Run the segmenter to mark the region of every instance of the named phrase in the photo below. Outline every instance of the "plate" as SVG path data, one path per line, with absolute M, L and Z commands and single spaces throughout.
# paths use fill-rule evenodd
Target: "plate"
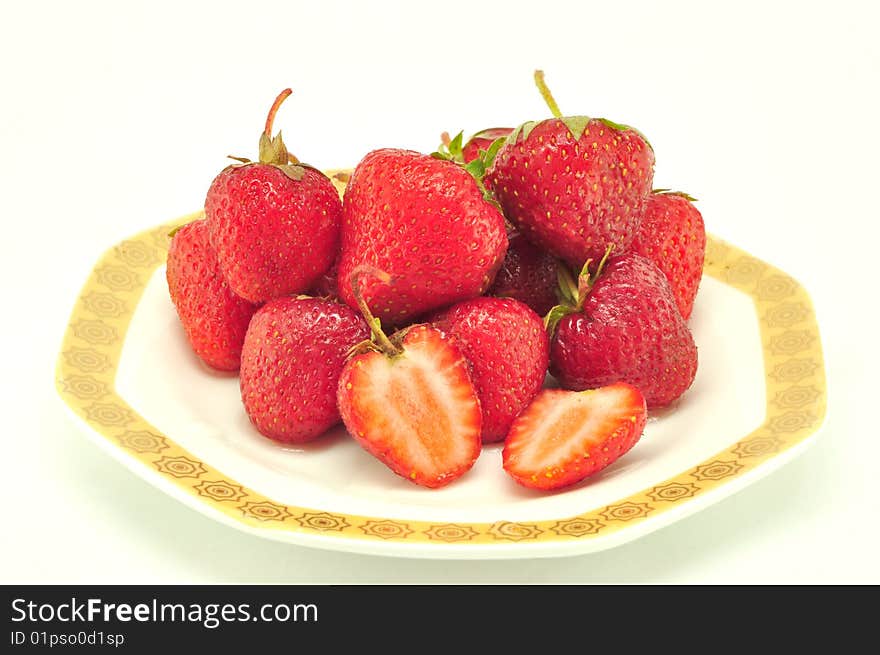
M 340 426 L 312 444 L 287 449 L 260 436 L 250 424 L 240 402 L 237 377 L 210 371 L 190 352 L 167 292 L 164 273 L 169 229 L 202 216 L 198 212 L 134 235 L 108 250 L 96 264 L 76 302 L 57 362 L 56 387 L 70 413 L 93 439 L 137 475 L 201 513 L 255 535 L 307 546 L 395 556 L 441 558 L 531 558 L 586 553 L 616 546 L 679 520 L 758 480 L 791 459 L 815 440 L 825 415 L 826 385 L 820 338 L 809 295 L 792 277 L 715 237 L 708 238 L 705 273 L 690 323 L 699 349 L 700 366 L 693 386 L 672 409 L 651 416 L 642 439 L 623 459 L 578 486 L 549 495 L 519 487 L 501 469 L 501 445 L 486 446 L 472 471 L 443 490 L 421 489 L 396 476 L 356 444 Z

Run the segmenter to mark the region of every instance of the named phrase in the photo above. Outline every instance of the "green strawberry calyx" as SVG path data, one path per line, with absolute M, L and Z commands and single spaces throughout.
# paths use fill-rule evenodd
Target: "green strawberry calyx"
M 689 202 L 696 202 L 699 200 L 693 197 L 686 192 L 676 191 L 668 189 L 663 188 L 661 189 L 653 189 L 651 194 L 658 195 L 665 195 L 678 196 L 683 198 Z
M 305 173 L 305 168 L 312 167 L 303 163 L 286 149 L 280 130 L 274 137 L 271 133 L 275 117 L 281 105 L 293 92 L 289 87 L 277 96 L 268 113 L 264 129 L 260 136 L 259 143 L 259 158 L 256 163 L 247 158 L 229 155 L 228 158 L 239 162 L 238 166 L 244 166 L 257 163 L 276 167 L 292 180 L 301 181 Z
M 586 131 L 589 124 L 595 120 L 616 131 L 632 131 L 642 138 L 650 148 L 650 143 L 640 131 L 629 125 L 618 123 L 605 118 L 594 118 L 582 115 L 564 116 L 561 111 L 544 78 L 544 72 L 537 69 L 534 73 L 534 81 L 541 95 L 551 112 L 553 118 L 548 120 L 558 120 L 567 128 L 574 141 L 579 141 Z M 520 139 L 527 140 L 533 129 L 545 121 L 528 121 L 516 128 L 507 138 L 507 142 L 513 144 Z
M 443 132 L 441 136 L 441 143 L 438 149 L 429 155 L 433 158 L 451 162 L 461 167 L 472 176 L 481 192 L 484 199 L 501 211 L 500 205 L 492 194 L 484 185 L 483 178 L 493 162 L 498 152 L 506 141 L 506 137 L 500 137 L 494 140 L 486 150 L 479 148 L 477 157 L 470 162 L 464 164 L 463 145 L 463 130 L 454 137 L 450 138 L 448 132 Z M 472 139 L 481 134 L 477 133 Z
M 431 153 L 432 158 L 450 161 L 459 165 L 474 177 L 487 199 L 493 200 L 483 185 L 483 177 L 493 162 L 499 150 L 506 141 L 506 137 L 499 137 L 492 142 L 487 149 L 479 148 L 477 157 L 468 163 L 464 163 L 463 144 L 463 130 L 450 139 L 448 132 L 443 132 L 441 136 L 441 143 L 437 150 Z M 478 133 L 470 139 L 477 138 L 482 133 Z
M 590 268 L 593 259 L 588 259 L 583 266 L 576 281 L 568 266 L 560 261 L 557 266 L 557 276 L 559 287 L 556 294 L 561 302 L 549 310 L 543 321 L 550 337 L 552 337 L 560 320 L 565 316 L 582 310 L 587 297 L 601 274 L 610 255 L 614 248 L 614 244 L 609 244 L 601 260 L 591 273 Z
M 461 131 L 453 138 L 450 137 L 448 132 L 444 131 L 441 135 L 441 143 L 431 156 L 435 158 L 455 162 L 464 165 L 463 150 L 463 131 Z
M 362 264 L 355 267 L 349 278 L 356 304 L 371 330 L 371 338 L 355 345 L 349 351 L 348 355 L 351 356 L 369 351 L 380 352 L 391 358 L 401 355 L 403 350 L 389 339 L 382 329 L 380 319 L 373 315 L 363 295 L 361 283 L 364 277 L 373 277 L 386 284 L 390 284 L 392 279 L 388 273 L 377 268 L 366 264 Z

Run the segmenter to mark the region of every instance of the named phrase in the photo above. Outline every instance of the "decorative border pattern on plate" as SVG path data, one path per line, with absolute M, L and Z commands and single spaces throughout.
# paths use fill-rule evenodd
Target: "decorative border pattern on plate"
M 167 256 L 169 230 L 201 216 L 199 212 L 133 236 L 107 251 L 92 271 L 74 307 L 57 363 L 56 384 L 59 395 L 89 426 L 132 457 L 212 508 L 253 528 L 281 530 L 363 540 L 456 544 L 543 542 L 592 539 L 652 517 L 726 483 L 801 442 L 821 425 L 826 408 L 826 384 L 819 332 L 809 295 L 795 280 L 783 272 L 710 235 L 708 240 L 705 273 L 751 296 L 755 306 L 763 348 L 766 383 L 766 419 L 760 427 L 702 463 L 662 483 L 611 504 L 573 517 L 525 523 L 502 521 L 494 523 L 443 523 L 348 515 L 280 504 L 238 484 L 176 444 L 171 436 L 162 434 L 115 392 L 115 378 L 128 326 L 148 281 Z

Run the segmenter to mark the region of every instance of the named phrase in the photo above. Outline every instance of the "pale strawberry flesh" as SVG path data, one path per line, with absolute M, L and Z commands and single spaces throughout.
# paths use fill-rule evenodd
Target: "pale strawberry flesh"
M 480 453 L 482 421 L 480 406 L 470 376 L 467 363 L 460 350 L 440 331 L 425 324 L 410 329 L 402 341 L 403 353 L 392 357 L 380 352 L 369 352 L 355 356 L 346 365 L 339 382 L 338 402 L 343 421 L 351 434 L 363 447 L 399 475 L 417 484 L 428 487 L 439 487 L 448 484 L 469 470 Z
M 646 407 L 644 398 L 637 388 L 624 383 L 618 383 L 601 388 L 579 392 L 551 389 L 543 390 L 514 422 L 506 440 L 503 453 L 504 469 L 519 483 L 528 487 L 548 490 L 561 488 L 577 483 L 607 467 L 632 448 L 642 435 L 646 420 Z

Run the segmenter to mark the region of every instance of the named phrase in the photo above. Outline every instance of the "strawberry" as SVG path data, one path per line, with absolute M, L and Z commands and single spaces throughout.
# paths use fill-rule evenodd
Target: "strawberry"
M 383 284 L 375 279 L 365 281 L 363 292 L 367 303 L 384 323 L 399 326 L 428 311 L 482 294 L 491 283 L 503 259 L 507 246 L 504 218 L 495 206 L 487 200 L 475 178 L 455 163 L 410 151 L 395 149 L 381 149 L 367 154 L 353 172 L 344 195 L 343 222 L 338 276 L 340 297 L 353 308 L 357 305 L 350 282 L 351 273 L 359 266 L 368 265 L 384 270 L 391 276 L 391 284 Z
M 593 275 L 589 274 L 587 261 L 577 286 L 570 279 L 562 291 L 567 300 L 552 310 L 545 319 L 553 335 L 551 340 L 550 371 L 568 389 L 581 390 L 623 381 L 638 387 L 644 396 L 649 408 L 664 407 L 679 397 L 690 387 L 697 369 L 697 350 L 690 332 L 678 309 L 666 276 L 649 260 L 631 252 L 616 257 L 604 258 Z
M 556 291 L 558 285 L 557 278 L 557 270 L 558 260 L 547 252 L 532 244 L 522 235 L 515 231 L 508 232 L 509 246 L 501 267 L 487 293 L 494 296 L 514 298 L 523 302 L 542 317 L 558 302 Z
M 259 162 L 239 159 L 241 163 L 227 167 L 212 182 L 205 201 L 205 209 L 212 240 L 217 252 L 221 267 L 232 289 L 239 295 L 253 302 L 263 302 L 275 297 L 306 291 L 330 266 L 337 252 L 341 217 L 341 201 L 333 183 L 319 171 L 298 161 L 288 153 L 280 134 L 271 137 L 272 123 L 279 106 L 291 92 L 289 88 L 278 96 L 269 113 L 261 139 Z
M 477 159 L 481 150 L 488 151 L 493 143 L 498 139 L 507 137 L 513 130 L 513 128 L 488 128 L 473 135 L 465 144 L 462 148 L 462 157 L 464 163 L 469 163 Z
M 487 128 L 473 135 L 467 142 L 462 145 L 463 132 L 460 132 L 452 139 L 446 131 L 441 134 L 441 145 L 438 151 L 432 155 L 442 159 L 447 159 L 462 164 L 468 164 L 481 158 L 481 153 L 489 152 L 497 141 L 499 147 L 505 138 L 512 132 L 514 128 Z
M 482 441 L 489 442 L 503 440 L 513 420 L 541 389 L 548 367 L 549 343 L 541 318 L 525 304 L 516 300 L 487 297 L 480 297 L 458 303 L 433 318 L 432 323 L 453 338 L 470 364 L 472 378 L 482 410 Z
M 706 236 L 703 218 L 698 209 L 692 204 L 695 199 L 684 193 L 657 190 L 648 197 L 642 216 L 642 221 L 632 246 L 633 251 L 653 261 L 663 272 L 669 281 L 680 312 L 685 320 L 690 317 L 702 274 L 706 244 Z
M 646 401 L 637 388 L 624 383 L 617 383 L 609 386 L 578 392 L 555 389 L 543 390 L 513 423 L 503 449 L 503 467 L 518 483 L 527 487 L 545 490 L 557 489 L 574 484 L 607 467 L 631 449 L 640 439 L 646 423 Z
M 245 337 L 242 355 L 240 387 L 244 407 L 253 424 L 265 436 L 282 443 L 299 443 L 313 440 L 341 420 L 335 401 L 337 386 L 348 350 L 369 336 L 370 331 L 363 319 L 346 305 L 318 298 L 288 296 L 271 300 L 254 315 Z
M 555 118 L 524 124 L 511 133 L 486 173 L 485 184 L 499 202 L 506 217 L 514 223 L 529 240 L 559 256 L 578 269 L 589 259 L 599 260 L 608 245 L 613 245 L 618 254 L 629 248 L 638 228 L 642 207 L 650 190 L 653 177 L 654 153 L 646 139 L 633 128 L 604 119 L 581 116 L 563 117 L 543 81 L 543 72 L 536 71 L 536 81 Z
M 239 369 L 242 346 L 250 319 L 258 307 L 232 292 L 221 272 L 215 251 L 211 245 L 205 220 L 197 220 L 182 227 L 172 233 L 167 262 L 166 277 L 170 295 L 192 349 L 209 366 L 219 370 L 234 371 Z
M 321 275 L 313 285 L 310 294 L 315 296 L 338 299 L 338 264 L 334 263 L 325 273 Z
M 376 343 L 365 346 L 346 363 L 339 381 L 338 406 L 346 427 L 358 443 L 399 475 L 416 484 L 433 488 L 448 484 L 469 470 L 480 453 L 482 418 L 479 401 L 473 385 L 466 360 L 451 338 L 438 329 L 425 324 L 412 326 L 388 339 L 366 305 L 356 276 L 369 268 L 361 267 L 354 272 L 357 302 L 373 331 Z M 373 275 L 381 280 L 389 279 L 384 272 L 374 271 Z

